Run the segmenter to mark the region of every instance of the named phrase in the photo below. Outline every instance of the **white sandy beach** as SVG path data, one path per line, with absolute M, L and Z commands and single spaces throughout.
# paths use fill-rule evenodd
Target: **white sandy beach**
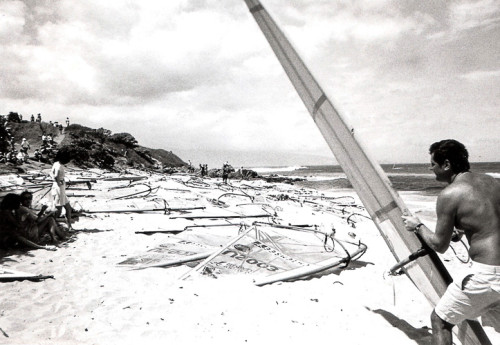
M 135 231 L 165 228 L 174 213 L 102 213 L 83 216 L 73 226 L 78 230 L 70 241 L 54 251 L 36 250 L 10 252 L 0 260 L 3 267 L 55 277 L 37 282 L 23 281 L 0 283 L 0 343 L 5 344 L 233 344 L 308 343 L 357 344 L 430 344 L 429 316 L 432 308 L 406 276 L 389 277 L 385 274 L 395 261 L 378 231 L 370 220 L 359 220 L 353 229 L 342 219 L 291 201 L 274 201 L 280 207 L 278 215 L 285 223 L 300 220 L 306 224 L 335 223 L 343 231 L 353 232 L 368 248 L 366 254 L 347 268 L 306 280 L 277 283 L 257 288 L 248 277 L 236 274 L 216 279 L 196 274 L 184 280 L 178 279 L 192 268 L 185 265 L 168 268 L 153 268 L 134 270 L 117 264 L 129 257 L 139 255 L 165 242 L 171 235 L 159 233 L 151 235 L 136 234 Z M 70 196 L 74 209 L 111 209 L 149 205 L 141 198 L 104 202 L 109 199 L 145 189 L 139 186 L 134 189 L 109 189 L 127 182 L 99 182 L 91 188 L 68 189 L 68 195 L 94 195 L 89 197 Z M 147 179 L 151 186 L 163 186 L 149 199 L 151 204 L 157 195 L 167 200 L 169 207 L 191 207 L 208 204 L 207 198 L 216 198 L 225 192 L 219 189 L 195 189 L 180 192 L 167 189 L 187 188 L 170 180 L 162 181 L 158 175 Z M 401 195 L 411 210 L 432 228 L 435 221 L 434 205 L 437 198 L 407 191 Z M 463 245 L 457 244 L 457 256 L 450 250 L 441 257 L 451 272 L 462 264 L 457 257 L 465 257 Z M 331 196 L 356 195 L 351 189 L 327 193 Z M 491 329 L 485 328 L 493 343 L 500 343 L 500 337 Z M 231 181 L 234 185 L 244 184 L 265 185 L 262 181 Z M 292 193 L 297 187 L 277 184 L 278 190 Z M 211 185 L 216 179 L 207 179 Z

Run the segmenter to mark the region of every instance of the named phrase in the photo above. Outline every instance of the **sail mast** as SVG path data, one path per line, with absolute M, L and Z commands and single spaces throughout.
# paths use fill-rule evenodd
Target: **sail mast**
M 293 47 L 266 10 L 258 0 L 244 0 L 250 11 L 270 45 L 296 90 L 342 168 L 393 254 L 398 261 L 407 257 L 421 248 L 423 244 L 421 239 L 406 230 L 401 216 L 409 211 L 397 193 L 390 185 L 387 177 L 380 166 L 371 160 L 356 140 L 336 109 L 317 82 Z M 408 276 L 434 307 L 450 282 L 449 275 L 436 253 L 431 253 L 407 268 Z M 490 343 L 479 323 L 467 321 L 459 326 L 459 338 L 463 344 L 488 344 Z

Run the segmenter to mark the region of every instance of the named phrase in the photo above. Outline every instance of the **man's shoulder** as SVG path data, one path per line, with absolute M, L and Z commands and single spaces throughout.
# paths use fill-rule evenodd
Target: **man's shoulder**
M 468 185 L 460 184 L 456 184 L 452 183 L 444 188 L 440 193 L 438 196 L 438 201 L 441 202 L 451 203 L 458 202 L 467 194 L 470 193 L 470 186 Z

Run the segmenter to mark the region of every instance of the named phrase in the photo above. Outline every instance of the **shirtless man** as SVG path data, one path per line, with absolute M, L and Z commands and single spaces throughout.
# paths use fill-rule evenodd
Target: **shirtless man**
M 470 246 L 469 253 L 473 265 L 463 274 L 455 278 L 432 312 L 431 319 L 433 334 L 433 344 L 452 344 L 452 328 L 466 319 L 474 319 L 482 315 L 482 324 L 494 327 L 500 333 L 500 183 L 491 176 L 469 172 L 468 153 L 464 145 L 454 140 L 444 140 L 432 144 L 429 151 L 431 155 L 431 169 L 438 180 L 449 184 L 438 196 L 436 208 L 437 216 L 436 230 L 432 232 L 415 217 L 403 216 L 407 230 L 417 232 L 432 249 L 443 254 L 449 247 L 455 228 L 467 237 Z

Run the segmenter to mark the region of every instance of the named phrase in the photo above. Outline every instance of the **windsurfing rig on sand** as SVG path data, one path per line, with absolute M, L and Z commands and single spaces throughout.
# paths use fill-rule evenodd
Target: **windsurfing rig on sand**
M 366 251 L 366 245 L 360 242 L 344 241 L 335 238 L 335 230 L 328 233 L 316 228 L 308 228 L 283 225 L 256 221 L 249 227 L 243 223 L 240 228 L 240 234 L 209 255 L 195 267 L 180 277 L 182 281 L 197 272 L 206 275 L 215 277 L 226 272 L 238 272 L 251 274 L 255 285 L 260 286 L 277 282 L 288 281 L 307 278 L 321 272 L 336 268 L 342 269 L 348 266 L 351 261 L 359 259 Z M 300 238 L 294 239 L 292 232 L 299 233 Z M 350 251 L 345 247 L 349 245 L 356 249 Z M 157 267 L 162 264 L 157 263 L 146 267 Z M 300 249 L 300 253 L 293 250 L 294 245 Z M 315 248 L 323 247 L 320 251 Z M 304 235 L 308 238 L 304 242 Z M 192 258 L 199 258 L 193 254 Z M 303 248 L 309 248 L 306 252 Z
M 426 246 L 422 238 L 406 230 L 401 215 L 410 213 L 401 198 L 391 186 L 387 177 L 380 166 L 372 161 L 354 137 L 351 129 L 345 123 L 333 104 L 319 85 L 299 55 L 259 0 L 244 0 L 247 6 L 317 126 L 358 195 L 397 261 L 406 258 Z M 425 296 L 432 306 L 435 306 L 451 281 L 451 277 L 437 254 L 428 248 L 428 255 L 422 256 L 405 268 L 407 275 L 415 285 Z M 467 320 L 458 325 L 453 330 L 463 345 L 480 345 L 491 344 L 481 325 L 476 321 Z

